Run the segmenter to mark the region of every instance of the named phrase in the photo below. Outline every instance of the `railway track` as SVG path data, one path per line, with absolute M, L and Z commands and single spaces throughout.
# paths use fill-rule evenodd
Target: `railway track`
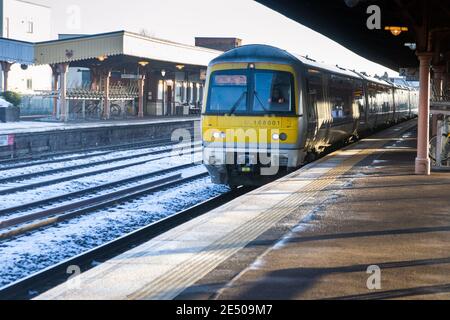
M 52 158 L 66 155 L 83 153 L 99 151 L 106 151 L 110 152 L 152 147 L 156 144 L 163 144 L 165 145 L 178 143 L 179 142 L 174 142 L 170 139 L 153 139 L 149 141 L 143 141 L 134 143 L 120 144 L 108 146 L 95 147 L 84 149 L 76 149 L 68 151 L 56 152 L 45 153 L 37 155 L 32 155 L 24 157 L 20 157 L 11 159 L 0 159 L 0 168 L 9 164 L 19 163 L 24 162 L 31 163 L 29 162 L 41 159 L 50 159 Z M 194 128 L 189 128 L 186 130 L 194 130 Z
M 181 173 L 161 178 L 155 181 L 152 181 L 94 197 L 74 202 L 64 205 L 28 214 L 21 215 L 13 218 L 4 220 L 0 222 L 0 230 L 13 227 L 13 229 L 4 232 L 0 232 L 0 240 L 2 240 L 16 236 L 45 227 L 102 209 L 118 205 L 132 200 L 145 195 L 157 192 L 198 179 L 205 178 L 208 174 L 204 171 L 203 173 L 191 175 L 183 177 Z M 153 175 L 161 175 L 169 173 L 174 169 L 168 169 L 156 173 Z
M 168 158 L 164 156 L 129 163 L 117 166 L 108 167 L 102 169 L 84 172 L 82 173 L 69 175 L 48 180 L 41 181 L 33 183 L 29 183 L 22 185 L 7 188 L 3 189 L 0 189 L 0 195 L 15 193 L 21 191 L 34 189 L 40 187 L 51 185 L 63 182 L 77 179 L 96 175 L 106 173 L 123 169 L 156 161 Z M 191 154 L 198 152 L 201 148 L 191 150 Z M 36 173 L 35 176 L 42 176 L 42 173 Z M 27 173 L 28 178 L 31 177 Z M 165 153 L 170 152 L 166 150 Z M 3 180 L 10 180 L 7 178 Z M 2 183 L 0 179 L 0 185 Z
M 124 151 L 128 151 L 147 148 L 154 148 L 175 145 L 179 142 L 174 142 L 165 140 L 160 142 L 156 141 L 152 144 L 145 146 L 125 148 L 125 147 L 113 150 L 95 153 L 95 152 L 90 153 L 82 152 L 82 154 L 72 153 L 71 152 L 72 156 L 65 157 L 61 158 L 56 158 L 52 157 L 46 160 L 37 161 L 31 162 L 26 162 L 21 159 L 16 164 L 10 165 L 3 165 L 2 167 L 2 162 L 0 160 L 0 172 L 5 171 L 17 169 L 24 168 L 31 166 L 43 165 L 48 164 L 79 160 L 108 155 L 114 152 Z
M 169 149 L 165 149 L 161 150 L 158 150 L 135 154 L 114 158 L 107 159 L 83 164 L 79 164 L 65 167 L 46 170 L 13 176 L 0 179 L 0 185 L 4 183 L 15 182 L 21 181 L 29 179 L 36 177 L 77 170 L 79 169 L 83 169 L 101 165 L 108 164 L 116 162 L 124 161 L 136 158 L 140 158 L 148 156 L 164 154 L 165 153 L 169 153 L 173 150 Z M 191 147 L 200 146 L 199 142 L 191 145 Z M 66 162 L 64 161 L 57 161 L 60 162 Z
M 31 202 L 4 209 L 0 209 L 0 217 L 2 217 L 11 215 L 38 207 L 42 207 L 61 202 L 83 197 L 87 195 L 91 195 L 102 191 L 120 187 L 124 185 L 155 177 L 195 166 L 196 165 L 191 163 L 161 170 L 114 181 L 89 188 L 49 198 Z
M 185 210 L 151 224 L 124 236 L 81 254 L 61 262 L 57 264 L 6 286 L 0 289 L 0 300 L 23 299 L 30 299 L 43 292 L 66 281 L 70 275 L 67 273 L 70 266 L 78 266 L 82 272 L 86 271 L 99 263 L 103 262 L 151 239 L 177 226 L 220 206 L 248 192 L 253 189 L 242 187 L 211 199 Z M 180 183 L 175 180 L 167 183 L 174 185 Z

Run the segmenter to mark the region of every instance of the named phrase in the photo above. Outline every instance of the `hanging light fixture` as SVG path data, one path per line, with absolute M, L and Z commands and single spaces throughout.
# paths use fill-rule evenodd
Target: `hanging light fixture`
M 108 57 L 107 55 L 101 55 L 96 58 L 101 62 L 105 61 Z
M 162 69 L 161 72 L 162 77 L 165 77 L 166 73 L 165 69 Z
M 386 26 L 385 29 L 386 30 L 391 32 L 394 36 L 398 36 L 399 35 L 403 32 L 407 32 L 408 31 L 408 27 L 390 26 Z
M 149 63 L 148 61 L 139 61 L 138 64 L 143 67 L 147 66 Z

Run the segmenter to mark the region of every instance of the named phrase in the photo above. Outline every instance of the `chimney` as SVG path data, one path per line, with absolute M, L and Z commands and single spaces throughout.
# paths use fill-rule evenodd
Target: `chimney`
M 203 47 L 216 50 L 223 51 L 227 51 L 233 49 L 242 45 L 242 40 L 238 38 L 233 38 L 213 37 L 196 37 L 195 40 L 195 46 Z

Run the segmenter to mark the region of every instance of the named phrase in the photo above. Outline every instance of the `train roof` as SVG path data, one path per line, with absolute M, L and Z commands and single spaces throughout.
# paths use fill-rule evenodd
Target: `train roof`
M 303 64 L 307 67 L 312 67 L 355 78 L 361 78 L 361 77 L 346 69 L 335 66 L 330 66 L 299 55 L 292 54 L 285 50 L 268 45 L 254 44 L 250 45 L 244 45 L 228 51 L 219 56 L 211 61 L 210 65 L 221 63 L 241 61 L 244 62 L 279 62 L 289 64 L 298 64 L 299 62 Z
M 356 71 L 352 71 L 357 74 L 364 79 L 370 82 L 386 86 L 393 86 L 393 84 L 382 79 L 376 77 L 370 76 L 364 73 Z
M 211 61 L 210 66 L 215 64 L 240 61 L 241 62 L 266 62 L 292 64 L 302 63 L 307 68 L 314 68 L 354 78 L 359 79 L 363 79 L 369 82 L 392 87 L 413 90 L 410 86 L 406 87 L 392 82 L 370 76 L 363 73 L 352 70 L 345 69 L 338 66 L 333 66 L 318 62 L 310 58 L 295 54 L 292 54 L 285 50 L 273 46 L 260 44 L 252 44 L 238 47 L 222 54 Z

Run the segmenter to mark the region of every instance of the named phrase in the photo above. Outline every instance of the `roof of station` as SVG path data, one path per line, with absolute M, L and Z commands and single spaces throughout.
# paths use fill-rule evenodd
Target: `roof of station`
M 34 63 L 34 47 L 33 43 L 26 42 L 4 38 L 0 38 L 0 61 L 4 61 L 29 65 Z
M 76 62 L 84 60 L 90 60 L 102 56 L 116 56 L 121 55 L 130 56 L 142 59 L 146 59 L 199 66 L 207 66 L 210 61 L 223 52 L 205 48 L 187 45 L 160 39 L 145 36 L 125 31 L 115 32 L 77 37 L 37 43 L 35 45 L 35 64 L 39 65 Z
M 347 48 L 368 59 L 394 69 L 402 67 L 416 67 L 419 63 L 414 51 L 404 45 L 407 43 L 417 43 L 418 51 L 434 51 L 426 47 L 430 45 L 441 50 L 436 53 L 435 59 L 440 60 L 440 53 L 448 56 L 450 49 L 450 0 L 375 0 L 371 1 L 359 0 L 304 0 L 300 1 L 282 0 L 256 0 L 260 3 L 334 40 Z M 367 26 L 367 21 L 370 16 L 367 12 L 369 5 L 377 5 L 381 10 L 381 18 L 382 24 L 381 29 L 370 30 Z M 393 36 L 389 31 L 384 30 L 384 26 L 405 26 L 409 28 L 408 32 L 404 32 L 397 36 Z

